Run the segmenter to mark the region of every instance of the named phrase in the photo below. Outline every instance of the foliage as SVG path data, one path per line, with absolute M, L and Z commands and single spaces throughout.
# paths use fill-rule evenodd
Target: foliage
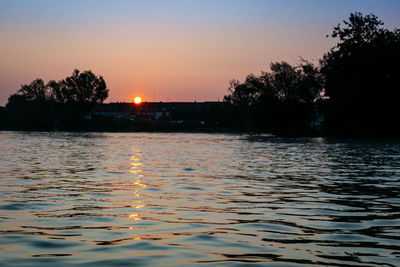
M 102 103 L 108 96 L 108 90 L 105 82 L 102 76 L 97 76 L 90 71 L 79 72 L 79 70 L 75 69 L 71 76 L 68 77 L 63 80 L 57 82 L 52 80 L 45 84 L 43 80 L 38 78 L 26 85 L 21 85 L 21 87 L 16 94 L 22 96 L 28 101 L 53 101 L 59 103 L 69 103 L 73 102 L 86 103 Z
M 400 132 L 396 128 L 396 122 L 399 114 L 397 104 L 400 94 L 400 69 L 398 65 L 400 58 L 400 31 L 396 29 L 392 31 L 382 28 L 383 23 L 374 14 L 364 16 L 360 13 L 354 13 L 350 15 L 349 21 L 344 21 L 344 26 L 339 25 L 335 27 L 331 36 L 339 39 L 339 43 L 326 54 L 321 61 L 321 71 L 325 80 L 325 94 L 329 98 L 326 113 L 326 125 L 333 134 L 360 136 L 399 136 Z
M 51 90 L 51 96 L 56 102 L 60 103 L 75 102 L 98 103 L 102 103 L 108 96 L 108 89 L 106 88 L 106 84 L 102 76 L 97 76 L 90 71 L 86 71 L 82 72 L 76 69 L 72 75 L 58 82 L 53 80 L 49 81 L 48 86 Z
M 364 16 L 360 13 L 352 13 L 347 21 L 334 27 L 331 37 L 339 39 L 338 43 L 320 59 L 320 67 L 315 67 L 304 59 L 299 66 L 292 66 L 286 62 L 272 63 L 270 67 L 270 72 L 264 72 L 259 76 L 250 74 L 243 83 L 236 80 L 232 80 L 224 100 L 237 109 L 239 123 L 244 123 L 247 128 L 282 134 L 304 134 L 312 133 L 310 126 L 318 125 L 322 122 L 322 131 L 318 134 L 331 135 L 373 137 L 375 136 L 392 137 L 399 137 L 400 133 L 396 124 L 400 114 L 397 105 L 400 94 L 400 69 L 397 64 L 400 60 L 400 30 L 396 29 L 391 31 L 382 27 L 384 23 L 372 14 Z
M 285 62 L 270 63 L 271 72 L 262 72 L 260 76 L 250 74 L 243 83 L 233 79 L 228 90 L 229 94 L 224 97 L 224 101 L 234 106 L 240 111 L 238 119 L 250 129 L 260 131 L 271 131 L 275 133 L 286 134 L 306 133 L 309 129 L 312 118 L 312 105 L 316 99 L 318 99 L 322 90 L 322 79 L 317 68 L 307 61 L 302 60 L 300 66 L 293 66 Z
M 17 94 L 24 97 L 27 101 L 46 101 L 48 98 L 49 94 L 48 89 L 43 80 L 38 78 L 34 80 L 28 85 L 22 85 Z
M 29 84 L 22 85 L 16 94 L 11 95 L 6 106 L 7 116 L 7 126 L 13 129 L 22 129 L 41 130 L 57 128 L 61 128 L 70 129 L 79 127 L 85 114 L 90 111 L 94 104 L 103 102 L 108 97 L 108 90 L 105 82 L 102 76 L 97 76 L 90 71 L 81 72 L 75 69 L 72 75 L 58 82 L 51 80 L 47 84 L 41 79 L 35 79 Z

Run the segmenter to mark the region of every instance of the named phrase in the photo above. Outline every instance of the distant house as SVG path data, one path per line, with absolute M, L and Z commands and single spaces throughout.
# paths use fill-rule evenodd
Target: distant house
M 188 119 L 196 119 L 196 114 L 210 110 L 211 106 L 219 102 L 143 102 L 139 104 L 129 103 L 113 103 L 97 104 L 88 115 L 88 120 L 95 116 L 112 117 L 117 119 L 136 120 L 140 119 L 153 120 L 158 120 L 163 118 L 179 120 Z
M 88 117 L 90 119 L 95 116 L 104 117 L 111 117 L 119 119 L 126 119 L 133 120 L 136 118 L 135 115 L 135 108 L 133 104 L 129 103 L 111 103 L 107 104 L 96 104 L 89 114 Z

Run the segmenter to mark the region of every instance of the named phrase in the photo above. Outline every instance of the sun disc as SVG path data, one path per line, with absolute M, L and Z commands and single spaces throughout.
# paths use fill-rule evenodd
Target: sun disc
M 139 98 L 138 96 L 134 98 L 134 103 L 139 104 L 143 101 L 142 100 L 140 96 Z

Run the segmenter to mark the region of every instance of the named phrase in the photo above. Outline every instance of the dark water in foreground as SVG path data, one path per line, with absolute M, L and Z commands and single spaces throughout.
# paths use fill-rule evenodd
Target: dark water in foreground
M 71 265 L 98 266 L 175 266 L 196 264 L 206 266 L 400 266 L 400 142 L 354 142 L 347 140 L 301 139 L 281 139 L 249 140 L 242 136 L 229 135 L 129 133 L 125 134 L 27 133 L 0 132 L 0 265 L 59 266 Z

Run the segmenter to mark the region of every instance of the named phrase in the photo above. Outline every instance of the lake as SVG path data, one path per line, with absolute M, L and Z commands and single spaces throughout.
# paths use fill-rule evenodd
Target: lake
M 0 132 L 0 266 L 187 266 L 191 265 L 212 266 L 400 266 L 400 142 L 311 138 L 249 137 L 245 135 L 173 133 L 114 133 Z

